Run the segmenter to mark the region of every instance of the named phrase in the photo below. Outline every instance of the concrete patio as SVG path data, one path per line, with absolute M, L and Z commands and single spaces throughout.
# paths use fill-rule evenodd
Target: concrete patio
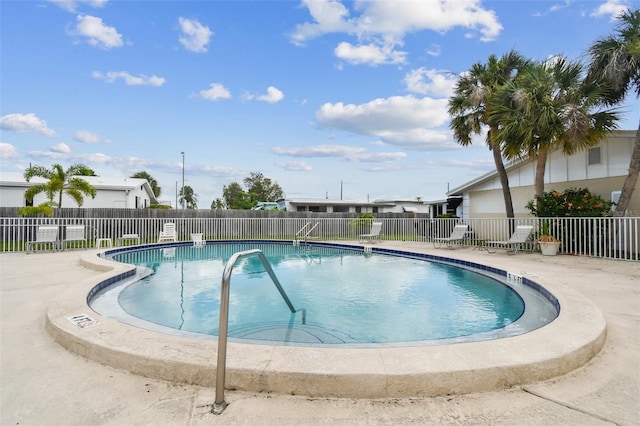
M 538 254 L 519 253 L 515 256 L 474 251 L 470 248 L 455 250 L 435 250 L 428 244 L 384 242 L 377 246 L 432 253 L 464 259 L 522 273 L 542 282 L 553 282 L 555 286 L 579 292 L 599 308 L 607 322 L 607 337 L 603 349 L 586 365 L 561 377 L 498 391 L 424 398 L 410 397 L 402 398 L 359 399 L 255 393 L 226 390 L 227 409 L 218 417 L 210 413 L 214 398 L 214 388 L 178 384 L 139 376 L 94 362 L 70 352 L 55 342 L 45 328 L 45 318 L 52 303 L 60 294 L 98 277 L 102 272 L 81 267 L 79 259 L 92 251 L 69 251 L 61 253 L 7 253 L 0 255 L 1 301 L 1 348 L 0 369 L 1 399 L 1 425 L 194 425 L 217 424 L 278 425 L 321 424 L 392 424 L 537 425 L 560 424 L 593 425 L 607 424 L 640 425 L 640 263 L 567 256 L 545 257 Z

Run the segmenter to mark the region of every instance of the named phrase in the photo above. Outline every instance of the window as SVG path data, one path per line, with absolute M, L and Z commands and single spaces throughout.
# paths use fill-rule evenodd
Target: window
M 594 165 L 601 164 L 601 147 L 593 147 L 595 148 L 590 148 L 588 151 L 588 165 Z

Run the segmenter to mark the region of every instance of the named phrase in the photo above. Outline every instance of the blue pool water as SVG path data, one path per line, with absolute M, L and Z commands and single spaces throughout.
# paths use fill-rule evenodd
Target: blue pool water
M 221 278 L 227 261 L 234 253 L 256 248 L 262 250 L 294 306 L 306 309 L 306 323 L 302 324 L 301 313 L 292 314 L 257 257 L 242 258 L 235 266 L 231 280 L 229 316 L 229 337 L 251 341 L 276 341 L 306 344 L 340 344 L 387 343 L 494 338 L 525 332 L 550 322 L 558 314 L 550 302 L 530 289 L 515 290 L 492 277 L 459 267 L 407 257 L 364 252 L 360 249 L 256 242 L 211 244 L 199 248 L 185 245 L 129 251 L 112 255 L 113 260 L 137 265 L 149 275 L 134 282 L 108 288 L 93 298 L 92 307 L 113 303 L 100 299 L 117 300 L 125 316 L 180 331 L 216 336 L 218 331 Z M 524 326 L 517 325 L 525 315 L 525 302 L 535 304 L 533 326 L 529 318 Z

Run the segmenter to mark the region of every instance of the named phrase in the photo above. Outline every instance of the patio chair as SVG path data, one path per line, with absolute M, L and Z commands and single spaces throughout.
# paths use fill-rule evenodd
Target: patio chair
M 521 247 L 528 242 L 533 230 L 533 225 L 518 225 L 515 231 L 508 241 L 486 241 L 484 247 L 489 253 L 494 253 L 499 249 L 503 249 L 510 255 L 516 254 Z
M 202 247 L 206 245 L 206 241 L 203 238 L 203 233 L 191 233 L 191 238 L 193 242 L 193 246 L 196 247 Z
M 359 237 L 360 243 L 367 241 L 371 242 L 372 243 L 375 241 L 379 240 L 379 237 L 381 232 L 382 226 L 382 222 L 373 222 L 369 233 L 365 234 L 360 234 Z
M 34 241 L 30 241 L 26 243 L 26 253 L 29 254 L 33 251 L 33 245 L 39 246 L 38 245 L 42 246 L 50 244 L 52 248 L 52 251 L 56 249 L 58 241 L 59 226 L 38 226 L 36 233 L 36 238 Z
M 175 223 L 166 223 L 163 225 L 163 229 L 159 234 L 158 243 L 162 242 L 163 241 L 171 241 L 176 242 L 177 240 L 177 236 L 175 228 Z
M 463 241 L 468 230 L 469 225 L 465 224 L 459 224 L 455 226 L 453 231 L 449 237 L 433 238 L 434 248 L 438 248 L 442 247 L 446 245 L 447 248 L 452 248 Z

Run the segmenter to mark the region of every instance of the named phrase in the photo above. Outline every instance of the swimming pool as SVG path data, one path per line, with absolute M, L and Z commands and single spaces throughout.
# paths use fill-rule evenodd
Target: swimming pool
M 292 315 L 257 258 L 247 258 L 238 263 L 232 278 L 229 329 L 230 339 L 254 343 L 262 342 L 301 345 L 367 345 L 384 344 L 407 345 L 443 344 L 494 339 L 522 334 L 547 324 L 557 317 L 559 307 L 553 296 L 523 281 L 509 282 L 501 271 L 484 268 L 480 265 L 454 263 L 449 259 L 377 249 L 368 254 L 361 247 L 321 244 L 294 246 L 289 242 L 236 241 L 211 244 L 201 248 L 183 244 L 114 252 L 108 256 L 113 260 L 137 265 L 140 276 L 94 292 L 89 303 L 95 311 L 126 323 L 162 332 L 207 338 L 217 335 L 221 275 L 227 260 L 236 252 L 257 248 L 264 253 L 293 304 L 307 310 L 307 321 L 303 325 L 299 314 Z

